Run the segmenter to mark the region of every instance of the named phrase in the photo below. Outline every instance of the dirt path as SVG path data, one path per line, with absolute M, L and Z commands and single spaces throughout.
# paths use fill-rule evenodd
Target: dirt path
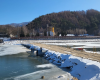
M 44 48 L 54 51 L 66 54 L 71 54 L 75 56 L 84 58 L 89 59 L 91 60 L 100 62 L 100 54 L 94 53 L 89 53 L 82 51 L 72 50 L 74 49 L 70 48 L 71 49 L 63 47 L 52 45 L 50 45 L 38 43 L 31 43 L 31 44 Z

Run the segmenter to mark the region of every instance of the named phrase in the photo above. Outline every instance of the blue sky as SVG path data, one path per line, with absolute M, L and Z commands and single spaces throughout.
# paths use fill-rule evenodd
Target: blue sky
M 40 16 L 43 15 L 54 12 L 67 11 L 67 10 L 74 11 L 78 11 L 85 10 L 85 11 L 89 9 L 94 9 L 100 11 L 100 0 L 0 0 L 0 25 L 12 23 L 18 23 L 31 21 Z

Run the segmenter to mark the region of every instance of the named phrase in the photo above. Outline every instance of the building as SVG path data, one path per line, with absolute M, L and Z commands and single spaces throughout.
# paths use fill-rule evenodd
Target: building
M 11 39 L 12 37 L 16 37 L 12 34 L 10 34 Z
M 76 36 L 73 34 L 68 34 L 65 36 Z
M 54 27 L 50 26 L 47 25 L 47 36 L 55 36 Z

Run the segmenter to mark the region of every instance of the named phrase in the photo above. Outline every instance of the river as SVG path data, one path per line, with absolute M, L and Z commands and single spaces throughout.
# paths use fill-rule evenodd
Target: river
M 6 45 L 0 45 L 0 80 L 41 80 L 41 76 L 45 76 L 45 79 L 43 80 L 64 80 L 69 79 L 69 80 L 73 77 L 68 73 L 68 70 L 60 68 L 59 66 L 49 63 L 48 61 L 41 57 L 36 56 L 32 57 L 34 56 L 30 56 L 29 52 L 28 54 L 27 52 L 31 51 L 29 50 L 24 47 L 20 45 L 10 45 L 6 44 L 8 45 L 4 44 Z

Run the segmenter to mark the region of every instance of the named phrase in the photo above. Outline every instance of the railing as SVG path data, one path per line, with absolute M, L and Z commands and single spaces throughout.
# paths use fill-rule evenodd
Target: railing
M 20 37 L 16 38 L 16 37 L 11 38 L 11 40 L 16 40 L 14 39 L 21 40 L 60 40 L 73 39 L 100 39 L 100 36 L 60 36 L 62 37 L 56 36 L 38 36 L 34 37 Z

